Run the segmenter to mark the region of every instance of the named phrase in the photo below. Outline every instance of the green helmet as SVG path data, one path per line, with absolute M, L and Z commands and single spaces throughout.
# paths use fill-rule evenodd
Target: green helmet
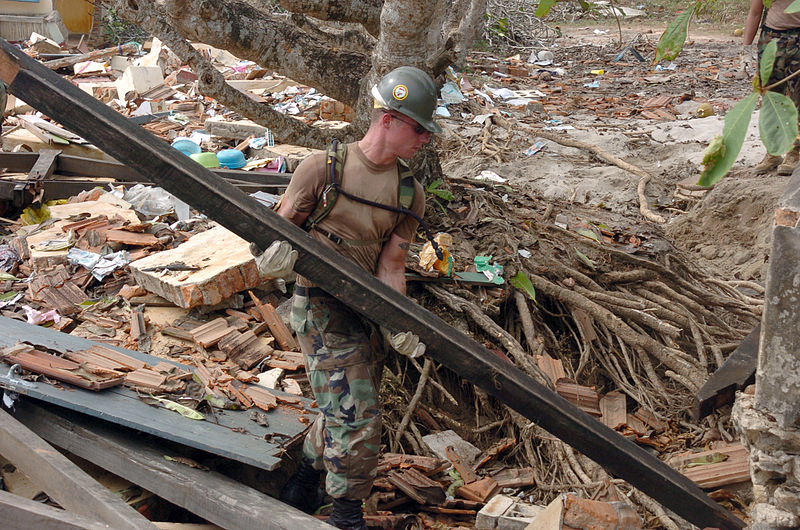
M 372 88 L 371 93 L 376 102 L 377 106 L 391 109 L 411 118 L 432 133 L 439 133 L 443 130 L 433 119 L 437 105 L 437 92 L 433 81 L 427 73 L 415 67 L 404 66 L 395 69 L 386 75 Z

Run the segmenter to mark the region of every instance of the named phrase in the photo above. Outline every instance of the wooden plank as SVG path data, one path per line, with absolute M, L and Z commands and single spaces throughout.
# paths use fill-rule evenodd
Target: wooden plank
M 135 392 L 124 387 L 116 387 L 104 391 L 100 394 L 76 388 L 65 391 L 43 381 L 24 385 L 18 380 L 8 377 L 9 365 L 0 361 L 0 386 L 40 400 L 111 421 L 123 427 L 128 427 L 191 447 L 269 471 L 279 467 L 284 448 L 276 442 L 265 441 L 264 436 L 276 433 L 286 434 L 290 442 L 301 438 L 308 426 L 298 421 L 299 408 L 279 407 L 267 413 L 269 428 L 250 421 L 248 412 L 228 410 L 216 416 L 214 422 L 191 420 L 164 408 L 154 408 L 141 401 Z M 53 350 L 88 350 L 97 342 L 0 316 L 0 348 L 14 345 L 20 340 L 26 340 Z M 116 347 L 106 346 L 152 365 L 161 362 L 172 364 L 190 373 L 194 368 L 139 352 Z M 287 396 L 304 404 L 311 403 L 309 399 Z M 311 418 L 316 411 L 310 408 Z
M 594 419 L 440 319 L 368 273 L 354 263 L 310 237 L 305 232 L 201 166 L 187 163 L 184 156 L 57 75 L 6 42 L 0 39 L 0 76 L 12 94 L 23 96 L 26 102 L 98 146 L 116 159 L 148 175 L 152 181 L 196 208 L 246 240 L 266 249 L 275 239 L 286 239 L 299 254 L 295 270 L 356 311 L 393 331 L 412 331 L 427 344 L 429 355 L 594 460 L 612 474 L 624 479 L 691 522 L 701 526 L 742 528 L 744 523 L 710 498 L 691 481 L 650 454 Z
M 600 400 L 600 408 L 602 415 L 602 422 L 609 428 L 614 429 L 621 424 L 625 424 L 627 420 L 626 397 L 622 392 L 612 391 L 604 395 Z
M 741 389 L 754 382 L 757 363 L 761 328 L 760 322 L 728 357 L 719 369 L 710 376 L 695 398 L 692 410 L 692 416 L 696 422 L 717 408 L 733 402 L 736 391 Z
M 213 471 L 204 471 L 164 459 L 164 455 L 172 453 L 165 448 L 143 442 L 129 431 L 121 431 L 112 425 L 63 410 L 57 415 L 27 401 L 20 403 L 18 417 L 30 428 L 52 443 L 113 473 L 209 521 L 227 529 L 240 529 L 247 528 L 323 530 L 330 527 L 308 515 L 226 476 Z
M 6 491 L 0 490 L 0 512 L 2 516 L 2 526 L 6 530 L 108 530 L 108 525 L 97 521 L 62 510 L 46 504 L 15 495 Z
M 104 522 L 114 528 L 130 529 L 155 528 L 148 520 L 107 489 L 98 483 L 82 470 L 24 425 L 0 408 L 0 453 L 36 483 L 53 499 L 62 507 L 77 514 Z
M 264 304 L 252 291 L 248 291 L 249 295 L 263 319 L 267 324 L 271 333 L 282 350 L 291 351 L 297 351 L 299 348 L 293 337 L 291 332 L 284 323 L 274 307 L 268 303 Z
M 61 150 L 46 149 L 39 151 L 39 156 L 31 169 L 29 176 L 32 179 L 40 180 L 50 178 L 52 175 L 55 169 L 57 161 L 57 157 L 61 154 Z

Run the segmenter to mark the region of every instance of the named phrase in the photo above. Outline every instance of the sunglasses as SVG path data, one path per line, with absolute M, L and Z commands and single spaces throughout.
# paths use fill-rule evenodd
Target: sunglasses
M 408 121 L 396 115 L 390 113 L 386 113 L 391 117 L 412 127 L 414 131 L 417 135 L 421 135 L 428 131 L 426 129 L 417 123 L 412 121 Z

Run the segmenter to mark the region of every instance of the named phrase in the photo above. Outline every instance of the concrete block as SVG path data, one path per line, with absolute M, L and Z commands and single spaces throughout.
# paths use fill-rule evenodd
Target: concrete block
M 446 451 L 447 447 L 452 446 L 465 465 L 472 466 L 478 457 L 482 454 L 481 450 L 470 443 L 464 440 L 452 430 L 448 430 L 421 437 L 424 444 L 439 458 L 446 461 L 449 461 Z
M 122 56 L 116 55 L 118 56 L 112 56 L 110 60 L 110 66 L 112 70 L 123 72 L 129 67 L 133 65 L 133 57 Z
M 481 509 L 476 518 L 475 526 L 476 530 L 489 530 L 493 529 L 510 530 L 524 530 L 545 508 L 541 506 L 537 506 L 522 502 L 512 497 L 504 495 L 496 495 Z
M 324 152 L 321 150 L 287 144 L 281 144 L 270 147 L 266 147 L 258 150 L 250 149 L 250 156 L 257 158 L 276 158 L 279 156 L 283 156 L 286 162 L 286 171 L 293 172 L 302 160 L 315 153 Z
M 120 78 L 116 80 L 116 85 L 119 99 L 125 100 L 131 92 L 138 94 L 148 91 L 163 84 L 164 80 L 163 73 L 158 66 L 131 66 L 126 69 Z
M 193 236 L 187 241 L 175 248 L 150 255 L 130 264 L 131 273 L 137 284 L 151 292 L 160 296 L 183 308 L 191 308 L 204 305 L 215 305 L 243 290 L 256 288 L 263 283 L 249 249 L 248 242 L 221 226 L 217 226 L 209 230 Z M 187 266 L 200 267 L 195 271 L 169 271 L 163 275 L 159 268 L 179 261 Z M 144 270 L 157 267 L 156 271 Z
M 225 138 L 231 138 L 239 140 L 245 139 L 251 136 L 260 137 L 266 135 L 269 129 L 250 120 L 241 120 L 231 121 L 219 116 L 208 118 L 204 123 L 204 129 L 209 133 L 213 135 Z

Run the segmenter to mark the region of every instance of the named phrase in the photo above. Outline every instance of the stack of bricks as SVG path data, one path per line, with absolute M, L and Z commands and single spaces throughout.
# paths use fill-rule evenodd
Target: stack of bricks
M 331 120 L 352 122 L 353 118 L 353 109 L 344 103 L 329 99 L 323 99 L 320 104 L 320 118 L 326 120 Z

